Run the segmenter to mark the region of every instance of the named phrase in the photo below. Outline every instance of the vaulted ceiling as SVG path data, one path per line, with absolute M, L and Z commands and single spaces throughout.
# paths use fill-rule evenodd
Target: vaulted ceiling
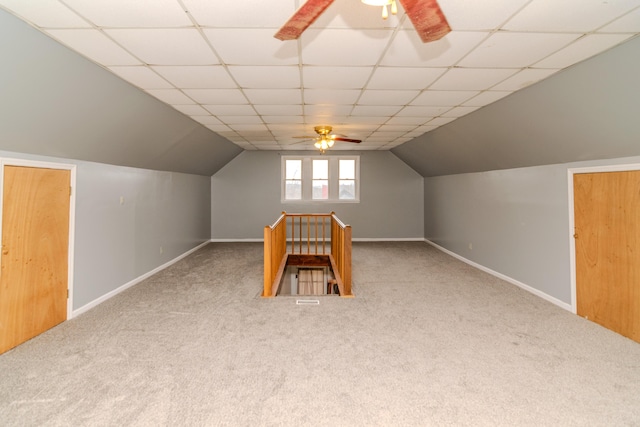
M 365 5 L 358 0 L 336 0 L 298 40 L 281 42 L 272 36 L 303 2 L 292 0 L 247 0 L 227 1 L 197 0 L 0 0 L 0 6 L 53 38 L 244 149 L 253 150 L 313 149 L 312 145 L 294 137 L 313 134 L 313 126 L 331 124 L 337 133 L 364 141 L 360 144 L 341 143 L 337 149 L 386 150 L 399 146 L 640 34 L 640 0 L 482 0 L 442 0 L 438 1 L 453 31 L 439 41 L 422 44 L 401 7 L 397 15 L 382 21 L 380 9 Z

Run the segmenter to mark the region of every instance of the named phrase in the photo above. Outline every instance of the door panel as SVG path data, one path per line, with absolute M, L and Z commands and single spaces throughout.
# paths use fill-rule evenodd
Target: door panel
M 66 320 L 67 308 L 70 186 L 70 171 L 66 170 L 10 166 L 5 166 L 4 172 L 2 223 L 2 247 L 0 275 L 0 354 Z
M 576 269 L 576 290 L 577 314 L 634 340 L 640 342 L 640 170 L 639 171 L 574 174 L 574 202 Z

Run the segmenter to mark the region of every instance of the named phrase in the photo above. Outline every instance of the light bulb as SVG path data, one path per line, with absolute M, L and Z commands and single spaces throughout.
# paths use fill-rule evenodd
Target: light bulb
M 391 13 L 394 15 L 398 14 L 397 13 L 397 8 L 396 1 L 394 0 L 392 0 L 391 5 Z
M 385 21 L 388 17 L 388 12 L 387 5 L 384 5 L 382 8 L 382 17 Z
M 328 142 L 328 146 L 329 148 L 333 147 L 333 146 L 335 142 L 333 139 L 330 139 Z

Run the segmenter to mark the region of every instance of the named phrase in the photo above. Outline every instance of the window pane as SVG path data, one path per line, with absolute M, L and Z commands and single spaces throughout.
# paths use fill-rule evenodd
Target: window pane
M 302 161 L 298 159 L 294 160 L 286 160 L 285 173 L 285 177 L 287 180 L 291 180 L 295 179 L 299 180 L 302 178 L 301 171 Z
M 329 176 L 328 175 L 328 160 L 313 160 L 313 180 L 319 179 L 324 180 L 328 180 Z
M 348 180 L 355 180 L 355 160 L 351 159 L 346 160 L 339 160 L 339 179 Z
M 355 199 L 355 195 L 356 191 L 355 182 L 354 180 L 339 180 L 339 199 L 347 200 L 351 200 Z
M 302 197 L 302 186 L 300 180 L 287 180 L 285 188 L 285 199 L 294 200 L 300 200 Z
M 313 180 L 312 189 L 312 199 L 328 199 L 328 180 Z

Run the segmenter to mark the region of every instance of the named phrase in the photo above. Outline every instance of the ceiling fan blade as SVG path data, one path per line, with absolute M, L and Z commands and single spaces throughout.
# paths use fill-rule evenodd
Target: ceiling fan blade
M 346 142 L 357 143 L 361 143 L 362 141 L 360 140 L 347 138 L 337 137 L 330 138 L 336 141 Z
M 450 32 L 451 30 L 446 18 L 436 0 L 399 0 L 405 11 L 419 35 L 423 43 L 435 41 L 440 39 Z
M 334 0 L 308 0 L 305 4 L 298 9 L 294 14 L 274 36 L 276 38 L 280 40 L 295 40 L 323 13 L 326 8 L 332 4 Z

